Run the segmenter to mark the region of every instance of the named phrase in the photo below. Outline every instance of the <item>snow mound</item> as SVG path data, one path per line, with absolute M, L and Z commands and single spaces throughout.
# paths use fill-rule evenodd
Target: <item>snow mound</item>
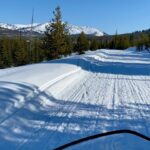
M 104 50 L 88 51 L 86 54 L 78 56 L 71 56 L 63 59 L 40 63 L 0 70 L 0 115 L 0 142 L 0 149 L 5 150 L 51 150 L 60 146 L 78 139 L 105 132 L 124 129 L 133 130 L 150 137 L 150 53 L 132 51 L 128 50 L 121 51 L 115 50 Z M 93 141 L 89 141 L 75 147 L 73 149 L 85 149 L 89 150 L 93 149 L 128 150 L 133 150 L 150 149 L 150 143 L 132 135 L 124 134 L 111 136 L 104 138 L 97 139 Z

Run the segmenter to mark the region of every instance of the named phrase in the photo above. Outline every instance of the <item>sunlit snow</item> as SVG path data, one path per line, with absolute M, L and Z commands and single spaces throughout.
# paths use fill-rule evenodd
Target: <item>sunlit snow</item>
M 137 131 L 150 137 L 150 53 L 146 52 L 136 52 L 134 48 L 132 48 L 124 51 L 112 50 L 98 50 L 94 52 L 89 51 L 85 54 L 80 56 L 72 56 L 62 59 L 42 63 L 7 69 L 0 70 L 0 150 L 50 150 L 67 143 L 91 135 L 119 129 L 128 129 Z M 150 143 L 133 136 L 124 134 L 126 135 L 114 136 L 96 140 L 94 144 L 84 143 L 73 148 L 76 149 L 120 149 L 122 150 L 138 148 L 136 149 L 150 149 Z

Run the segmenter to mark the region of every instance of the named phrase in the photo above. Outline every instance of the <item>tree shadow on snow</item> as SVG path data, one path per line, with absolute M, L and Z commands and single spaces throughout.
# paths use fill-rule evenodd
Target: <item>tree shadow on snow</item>
M 134 63 L 116 62 L 112 62 L 106 61 L 104 62 L 91 57 L 82 57 L 84 58 L 78 57 L 73 57 L 65 59 L 50 61 L 49 63 L 53 63 L 68 64 L 75 65 L 80 67 L 84 70 L 96 73 L 105 73 L 112 74 L 129 75 L 150 75 L 150 64 Z M 49 62 L 45 62 L 47 63 Z
M 150 126 L 150 105 L 134 104 L 127 104 L 123 106 L 117 106 L 113 108 L 108 108 L 103 105 L 98 105 L 86 104 L 76 101 L 68 100 L 59 100 L 53 97 L 48 91 L 42 92 L 38 90 L 38 87 L 24 83 L 1 82 L 0 91 L 0 110 L 1 114 L 0 119 L 0 149 L 7 149 L 11 150 L 18 149 L 52 149 L 61 145 L 77 139 L 81 138 L 95 134 L 118 129 L 129 129 L 137 131 L 149 136 Z M 144 116 L 141 114 L 147 114 Z

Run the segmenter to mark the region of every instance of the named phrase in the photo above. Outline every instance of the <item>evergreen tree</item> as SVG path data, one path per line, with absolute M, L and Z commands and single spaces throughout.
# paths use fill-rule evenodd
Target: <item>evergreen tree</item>
M 4 64 L 2 56 L 2 40 L 0 40 L 0 69 L 4 68 Z
M 100 46 L 97 40 L 95 39 L 93 39 L 91 43 L 90 48 L 91 50 L 95 50 L 99 49 Z
M 62 20 L 60 7 L 57 7 L 53 13 L 54 15 L 54 19 L 52 19 L 51 23 L 47 26 L 45 34 L 45 37 L 43 43 L 43 47 L 46 51 L 46 58 L 49 59 L 53 59 L 58 58 L 62 56 L 67 53 L 70 53 L 70 46 L 68 46 L 69 39 L 68 32 L 66 27 L 67 25 L 66 23 L 62 23 Z
M 4 38 L 2 43 L 1 56 L 3 58 L 1 58 L 3 61 L 3 65 L 7 67 L 10 67 L 12 64 L 12 58 L 11 47 L 11 43 L 9 39 L 8 38 Z
M 135 38 L 133 33 L 132 33 L 129 38 L 130 44 L 130 46 L 135 46 Z
M 118 33 L 116 29 L 116 33 L 113 40 L 113 45 L 114 49 L 117 49 L 119 40 L 118 41 L 119 37 L 118 39 Z
M 0 54 L 0 69 L 3 69 L 4 67 L 4 63 Z
M 141 50 L 147 49 L 149 44 L 147 43 L 149 43 L 149 39 L 147 35 L 145 34 L 140 34 L 140 36 L 137 42 L 137 50 L 139 51 L 143 51 Z
M 150 34 L 149 32 L 148 37 L 146 45 L 146 48 L 149 52 L 150 50 Z
M 40 47 L 41 47 L 41 41 L 39 40 L 33 40 L 33 44 L 32 57 L 30 57 L 30 44 L 27 39 L 22 37 L 23 38 L 14 38 L 2 37 L 0 40 L 0 68 L 5 68 L 13 66 L 18 66 L 27 64 L 31 63 L 35 63 L 43 60 L 44 59 L 43 54 L 43 52 Z
M 41 41 L 39 39 L 35 39 L 34 41 L 33 39 L 33 46 L 32 55 L 32 59 L 33 63 L 36 63 L 42 61 L 44 59 L 43 50 L 41 50 L 40 45 Z
M 116 48 L 119 49 L 126 49 L 130 47 L 129 39 L 127 37 L 123 36 L 121 36 L 120 38 L 119 36 L 118 43 L 118 44 Z
M 84 52 L 85 51 L 89 49 L 89 43 L 87 38 L 84 33 L 83 31 L 79 36 L 77 40 L 76 46 L 76 50 L 79 54 L 83 54 Z
M 28 54 L 26 41 L 21 39 L 18 39 L 18 38 L 13 42 L 15 42 L 14 45 L 13 50 L 14 54 L 13 52 L 14 56 L 14 64 L 18 66 L 27 64 L 28 62 L 29 64 L 28 59 L 29 55 Z M 32 60 L 29 61 L 32 62 Z

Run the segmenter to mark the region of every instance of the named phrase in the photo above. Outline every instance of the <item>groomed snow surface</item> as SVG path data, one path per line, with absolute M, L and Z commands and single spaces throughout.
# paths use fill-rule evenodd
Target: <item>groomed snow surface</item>
M 98 50 L 94 52 L 88 52 L 84 55 L 80 56 L 74 56 L 63 59 L 26 66 L 0 70 L 0 150 L 50 150 L 72 141 L 85 137 L 109 131 L 120 129 L 128 129 L 137 131 L 150 137 L 150 54 L 147 52 L 135 52 L 134 48 L 123 51 L 113 50 Z M 86 149 L 92 150 L 100 149 L 117 150 L 128 150 L 132 149 L 146 150 L 150 149 L 150 143 L 132 135 L 124 134 L 102 138 L 69 148 L 72 149 Z

